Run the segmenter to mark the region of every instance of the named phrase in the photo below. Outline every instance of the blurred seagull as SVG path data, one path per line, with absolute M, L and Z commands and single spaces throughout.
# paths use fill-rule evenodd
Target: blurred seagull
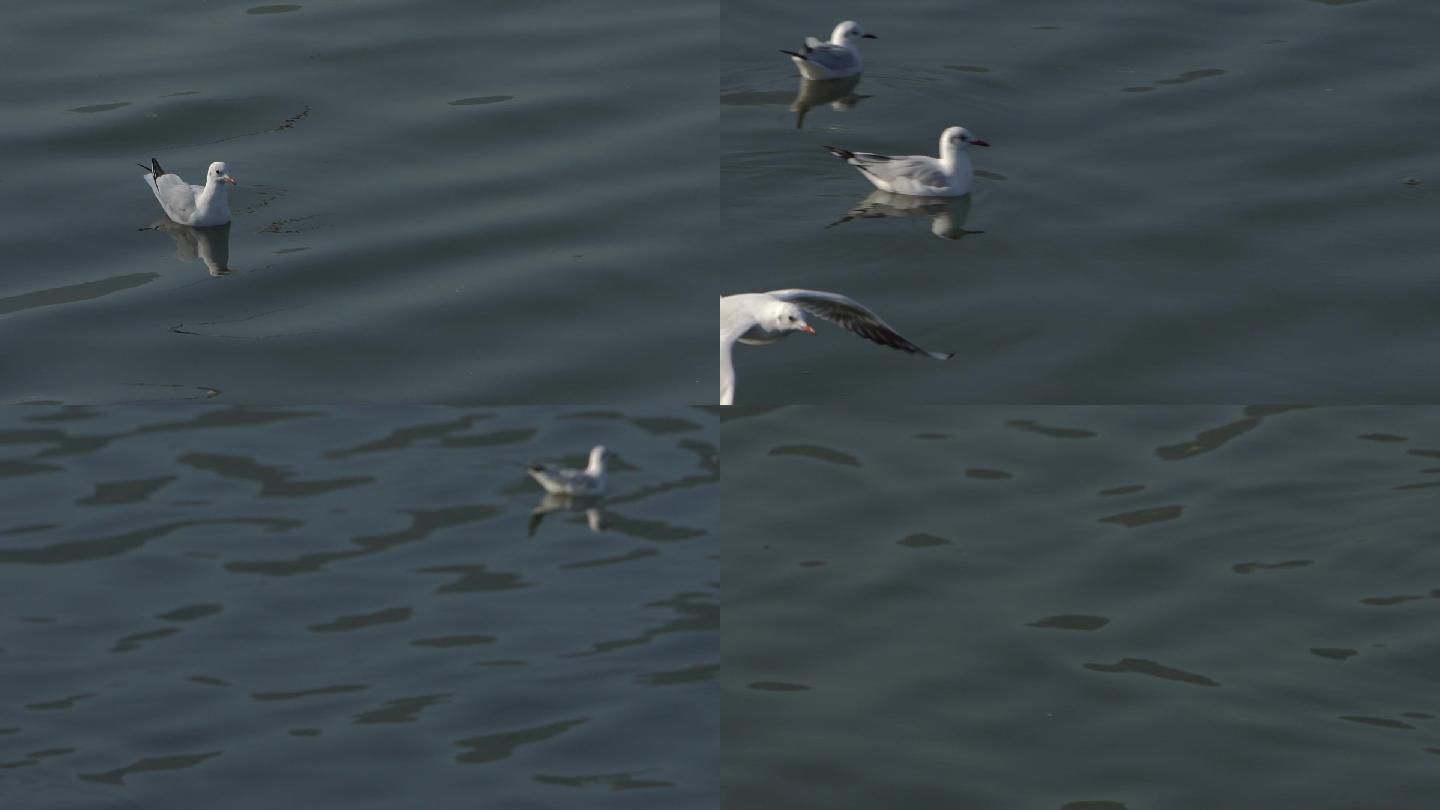
M 565 495 L 586 496 L 599 496 L 605 492 L 606 458 L 614 458 L 614 454 L 609 452 L 602 446 L 595 446 L 590 453 L 588 465 L 584 470 L 558 468 L 546 465 L 536 464 L 529 465 L 528 472 L 548 493 Z
M 867 340 L 909 353 L 918 353 L 940 360 L 949 359 L 954 354 L 927 351 L 899 334 L 872 311 L 854 300 L 836 293 L 798 289 L 789 289 L 770 292 L 725 296 L 720 299 L 720 405 L 733 405 L 736 378 L 731 357 L 735 341 L 755 345 L 772 343 L 798 331 L 815 334 L 815 330 L 805 320 L 807 314 L 828 320 Z
M 853 21 L 843 21 L 835 27 L 829 42 L 823 42 L 813 37 L 807 37 L 803 48 L 799 52 L 781 49 L 795 64 L 804 78 L 813 80 L 842 78 L 857 75 L 862 71 L 862 61 L 857 47 L 859 38 L 878 38 L 872 34 L 862 32 L 858 24 Z

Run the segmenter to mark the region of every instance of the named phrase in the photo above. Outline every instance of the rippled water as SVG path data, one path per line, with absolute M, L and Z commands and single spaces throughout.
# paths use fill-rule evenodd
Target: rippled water
M 1440 149 L 1426 133 L 1440 128 L 1432 55 L 1437 13 L 1426 3 L 1286 0 L 974 3 L 904 0 L 847 11 L 880 38 L 863 42 L 867 71 L 857 85 L 797 116 L 797 72 L 778 49 L 797 47 L 806 35 L 827 37 L 840 12 L 825 2 L 723 4 L 722 131 L 722 224 L 727 240 L 725 294 L 804 286 L 849 294 L 874 308 L 913 341 L 959 355 L 944 366 L 864 344 L 834 327 L 769 348 L 738 348 L 739 402 L 1225 402 L 1229 401 L 1430 402 L 1440 398 L 1434 367 L 1440 340 L 1432 257 L 1440 253 Z M 979 185 L 969 202 L 914 208 L 868 198 L 872 188 L 856 171 L 821 151 L 824 144 L 891 154 L 933 154 L 942 128 L 964 124 L 993 145 L 973 150 Z
M 714 5 L 689 1 L 630 4 L 422 1 L 418 2 L 195 3 L 143 0 L 121 3 L 11 3 L 6 10 L 0 71 L 5 126 L 0 133 L 0 257 L 1 402 L 53 399 L 84 403 L 166 398 L 205 389 L 230 402 L 480 402 L 489 403 L 697 401 L 710 390 L 711 351 L 701 349 L 696 321 L 713 319 L 713 291 L 697 296 L 692 279 L 706 264 L 694 247 L 714 236 L 714 73 L 656 67 L 692 63 L 714 45 Z M 147 230 L 162 217 L 135 164 L 153 157 L 184 178 L 198 177 L 212 160 L 226 160 L 235 178 L 229 234 Z
M 718 787 L 718 435 L 713 415 L 690 409 L 243 408 L 153 405 L 102 408 L 35 406 L 0 409 L 0 670 L 0 805 L 19 808 L 300 807 L 459 807 L 714 808 Z M 595 442 L 620 454 L 610 471 L 610 497 L 593 512 L 546 503 L 524 467 L 536 459 L 579 465 Z
M 725 421 L 723 756 L 727 803 L 752 808 L 894 807 L 899 795 L 907 808 L 1356 808 L 1424 805 L 1440 761 L 1440 703 L 1435 688 L 1440 533 L 1435 518 L 1440 482 L 1440 413 L 1433 409 L 1018 407 L 739 410 Z

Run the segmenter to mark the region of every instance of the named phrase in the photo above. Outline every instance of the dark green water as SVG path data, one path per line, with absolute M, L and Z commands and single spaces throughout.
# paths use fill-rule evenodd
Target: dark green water
M 714 236 L 714 72 L 656 68 L 691 63 L 714 46 L 715 5 L 690 1 L 629 3 L 426 0 L 411 2 L 204 3 L 144 0 L 120 3 L 9 3 L 0 30 L 0 197 L 6 213 L 0 229 L 0 402 L 55 399 L 78 403 L 170 398 L 202 388 L 218 391 L 222 401 L 270 405 L 284 402 L 495 403 L 704 401 L 713 354 L 700 350 L 698 322 L 711 323 L 715 303 L 693 285 L 704 265 L 693 246 Z M 180 262 L 171 235 L 146 229 L 162 215 L 134 162 L 152 158 L 188 179 L 223 159 L 241 184 L 232 193 L 227 275 L 213 278 L 201 261 Z
M 1424 807 L 1440 766 L 1440 653 L 1433 634 L 1440 603 L 1440 535 L 1435 518 L 1440 482 L 1440 414 L 1433 409 L 1034 407 L 844 409 L 789 408 L 753 415 L 738 409 L 724 423 L 723 775 L 727 807 L 769 810 L 856 808 L 1084 810 Z
M 833 327 L 771 347 L 738 347 L 739 403 L 852 402 L 992 403 L 1432 402 L 1439 399 L 1440 289 L 1433 266 L 1440 251 L 1440 148 L 1433 33 L 1440 25 L 1440 7 L 1404 0 L 1339 3 L 1292 0 L 970 3 L 905 0 L 843 10 L 821 2 L 770 3 L 736 0 L 722 5 L 722 225 L 728 241 L 723 293 L 806 287 L 845 293 L 873 307 L 910 339 L 958 356 L 942 366 L 867 345 Z M 939 230 L 982 230 L 959 239 L 935 238 L 935 211 L 857 219 L 830 228 L 873 191 L 858 172 L 823 152 L 822 143 L 890 154 L 933 154 L 943 127 L 964 124 L 994 146 L 973 151 L 979 178 L 969 206 L 957 202 Z M 841 14 L 852 15 L 880 38 L 863 42 L 867 69 L 844 110 L 819 105 L 796 129 L 796 72 L 778 49 L 796 47 L 805 35 L 826 36 Z
M 11 3 L 0 29 L 0 733 L 0 806 L 7 808 L 694 808 L 741 810 L 1170 810 L 1411 807 L 1432 793 L 1440 751 L 1435 634 L 1440 410 L 1239 408 L 1186 402 L 1437 402 L 1440 116 L 1433 51 L 1440 10 L 1414 0 L 960 3 L 905 0 L 847 10 L 819 2 L 223 2 Z M 868 303 L 914 341 L 958 355 L 944 364 L 901 356 L 821 324 L 820 335 L 736 350 L 741 407 L 716 420 L 711 358 L 715 295 L 786 287 L 834 290 Z M 820 146 L 924 154 L 955 123 L 986 139 L 973 196 L 945 203 L 884 199 Z M 167 228 L 135 162 L 154 158 L 189 179 L 221 159 L 238 179 L 228 230 Z M 803 97 L 783 49 L 828 32 L 843 12 L 865 23 L 867 75 L 832 98 Z M 620 453 L 604 508 L 547 505 L 523 468 L 534 459 L 578 464 L 596 442 Z M 723 433 L 726 609 L 721 642 L 720 450 Z
M 152 405 L 98 408 L 34 406 L 0 409 L 0 802 L 6 808 L 334 808 L 456 807 L 714 808 L 718 789 L 718 436 L 714 416 L 687 408 L 614 409 L 280 408 Z M 543 494 L 523 471 L 533 459 L 579 464 L 595 442 L 618 452 L 595 532 L 583 511 L 532 516 Z

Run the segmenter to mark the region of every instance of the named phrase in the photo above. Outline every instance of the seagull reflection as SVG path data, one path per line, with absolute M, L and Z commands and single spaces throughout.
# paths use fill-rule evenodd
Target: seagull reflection
M 854 94 L 853 91 L 860 79 L 860 75 L 840 79 L 820 80 L 801 79 L 799 90 L 790 109 L 797 113 L 796 122 L 796 129 L 803 128 L 804 120 L 807 112 L 814 107 L 829 103 L 832 109 L 839 112 L 848 110 L 860 101 L 871 96 Z
M 153 222 L 150 229 L 167 233 L 176 242 L 176 259 L 186 262 L 193 261 L 198 258 L 205 263 L 211 276 L 219 277 L 233 272 L 228 268 L 230 223 L 207 227 L 193 227 L 176 223 L 165 216 Z
M 893 217 L 912 217 L 927 216 L 932 217 L 931 232 L 941 238 L 957 240 L 967 235 L 984 233 L 980 230 L 966 230 L 964 225 L 971 203 L 970 195 L 952 198 L 936 197 L 919 197 L 876 190 L 854 207 L 844 217 L 824 227 L 829 228 L 857 219 L 875 219 Z
M 556 512 L 584 512 L 588 529 L 597 534 L 606 528 L 604 521 L 604 499 L 600 497 L 573 496 L 561 494 L 547 493 L 532 511 L 528 526 L 528 536 L 533 537 L 546 515 Z

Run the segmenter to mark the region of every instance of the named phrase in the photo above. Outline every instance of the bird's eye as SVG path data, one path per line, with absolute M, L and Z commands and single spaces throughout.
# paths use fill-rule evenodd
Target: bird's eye
M 789 319 L 790 322 L 795 322 L 796 320 L 796 318 L 794 316 L 790 316 Z

